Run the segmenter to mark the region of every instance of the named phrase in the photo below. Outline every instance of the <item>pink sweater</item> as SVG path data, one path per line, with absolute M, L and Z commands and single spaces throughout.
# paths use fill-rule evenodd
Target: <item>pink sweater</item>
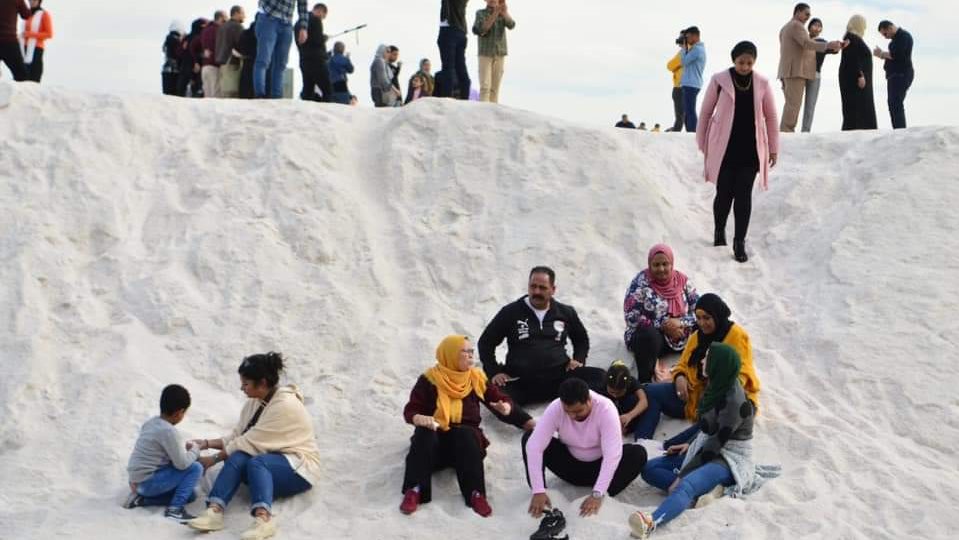
M 557 431 L 560 441 L 567 446 L 571 455 L 580 461 L 589 462 L 602 459 L 600 473 L 594 486 L 595 491 L 606 493 L 622 456 L 622 435 L 618 412 L 615 405 L 608 399 L 594 392 L 589 391 L 593 406 L 590 415 L 582 422 L 575 421 L 566 414 L 559 399 L 554 400 L 546 409 L 542 417 L 538 420 L 532 435 L 527 442 L 528 472 L 534 494 L 546 493 L 543 471 L 543 453 Z

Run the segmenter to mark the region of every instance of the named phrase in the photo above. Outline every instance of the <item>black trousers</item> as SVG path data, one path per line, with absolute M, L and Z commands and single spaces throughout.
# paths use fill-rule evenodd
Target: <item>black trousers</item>
M 674 87 L 672 90 L 672 99 L 674 107 L 674 123 L 671 129 L 675 132 L 681 132 L 683 128 L 685 115 L 684 112 L 683 93 L 681 87 Z
M 44 66 L 43 61 L 44 49 L 36 48 L 34 51 L 34 56 L 31 63 L 24 66 L 27 68 L 28 75 L 27 80 L 40 83 L 42 78 Z
M 751 201 L 753 185 L 758 171 L 755 165 L 735 167 L 729 167 L 724 164 L 720 171 L 717 183 L 717 190 L 713 205 L 714 217 L 714 224 L 717 231 L 725 231 L 727 220 L 732 206 L 735 216 L 735 231 L 734 240 L 741 241 L 745 240 L 748 230 L 751 213 Z
M 485 496 L 485 473 L 483 463 L 485 454 L 475 430 L 467 427 L 453 427 L 448 431 L 434 431 L 417 426 L 411 439 L 411 445 L 406 460 L 406 467 L 402 489 L 403 493 L 418 485 L 420 489 L 420 501 L 427 504 L 431 499 L 431 477 L 434 472 L 450 467 L 455 469 L 460 490 L 467 506 L 473 492 L 477 491 Z
M 333 92 L 326 60 L 323 55 L 301 54 L 300 66 L 303 79 L 303 89 L 301 93 L 301 99 L 315 101 L 323 101 L 328 102 L 332 100 Z M 321 98 L 316 92 L 316 86 L 319 86 L 323 94 Z
M 633 352 L 637 368 L 637 379 L 639 383 L 651 383 L 657 361 L 660 357 L 671 351 L 661 330 L 651 326 L 647 328 L 638 328 L 634 334 L 628 348 Z
M 584 366 L 573 370 L 564 372 L 555 377 L 547 378 L 521 378 L 506 384 L 503 389 L 517 405 L 523 405 L 547 402 L 557 398 L 559 385 L 568 378 L 578 378 L 585 381 L 592 390 L 598 392 L 604 389 L 605 383 L 605 371 L 599 368 Z
M 568 447 L 557 438 L 553 438 L 544 452 L 543 460 L 544 472 L 548 469 L 561 479 L 573 485 L 579 486 L 592 487 L 598 478 L 602 464 L 602 459 L 589 462 L 578 461 L 569 451 Z M 642 472 L 647 460 L 646 449 L 639 445 L 624 444 L 622 457 L 608 489 L 608 494 L 614 496 L 623 491 Z M 527 483 L 531 485 L 529 477 L 526 444 L 533 432 L 526 432 L 522 439 L 522 450 L 527 479 Z
M 178 85 L 179 73 L 162 72 L 161 76 L 162 80 L 163 95 L 178 95 Z
M 23 81 L 27 80 L 29 74 L 24 63 L 19 43 L 6 43 L 0 44 L 0 62 L 5 63 L 12 74 L 15 81 Z

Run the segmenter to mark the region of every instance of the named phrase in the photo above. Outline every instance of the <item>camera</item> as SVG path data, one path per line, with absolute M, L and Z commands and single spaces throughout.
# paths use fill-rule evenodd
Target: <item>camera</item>
M 677 38 L 675 42 L 676 44 L 681 46 L 685 45 L 687 41 L 686 37 L 686 33 L 685 29 L 680 31 L 679 37 Z

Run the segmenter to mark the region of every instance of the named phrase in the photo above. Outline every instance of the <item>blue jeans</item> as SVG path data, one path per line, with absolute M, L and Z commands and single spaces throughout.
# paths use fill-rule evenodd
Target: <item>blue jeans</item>
M 647 397 L 648 407 L 639 417 L 634 430 L 635 439 L 652 439 L 662 413 L 674 418 L 683 419 L 685 414 L 685 404 L 677 395 L 674 383 L 658 383 L 645 385 L 644 391 Z
M 683 478 L 677 487 L 652 514 L 653 521 L 659 526 L 675 518 L 692 505 L 697 498 L 709 492 L 718 485 L 729 486 L 735 482 L 729 469 L 724 462 L 710 462 L 697 468 Z M 662 490 L 666 491 L 678 477 L 678 470 L 682 465 L 685 455 L 657 457 L 647 463 L 642 473 L 643 479 L 649 484 Z
M 269 77 L 269 97 L 277 99 L 282 97 L 283 72 L 285 71 L 293 38 L 293 27 L 285 21 L 262 13 L 257 13 L 255 31 L 257 42 L 256 60 L 254 64 L 253 79 L 254 93 L 257 98 L 267 97 L 267 80 Z
M 137 493 L 144 497 L 143 506 L 166 506 L 172 508 L 181 508 L 195 499 L 194 489 L 203 473 L 203 467 L 198 462 L 194 462 L 184 470 L 179 470 L 169 464 L 155 471 L 151 477 L 137 485 Z
M 441 27 L 437 42 L 441 58 L 443 79 L 440 84 L 441 95 L 436 97 L 452 97 L 454 86 L 458 87 L 458 99 L 469 100 L 471 81 L 468 74 L 465 55 L 468 41 L 467 34 L 453 27 Z
M 252 512 L 261 507 L 271 513 L 274 497 L 289 497 L 309 490 L 312 486 L 294 471 L 284 454 L 274 453 L 263 454 L 254 457 L 244 452 L 235 452 L 228 457 L 221 470 L 207 499 L 207 504 L 216 504 L 225 509 L 234 496 L 241 483 L 248 483 L 250 490 Z
M 682 86 L 685 121 L 685 127 L 687 132 L 696 132 L 698 121 L 696 109 L 697 97 L 701 89 L 687 86 Z
M 914 78 L 914 73 L 907 74 L 893 74 L 888 77 L 887 82 L 887 101 L 893 129 L 902 129 L 906 128 L 906 119 L 904 107 L 904 102 L 908 89 L 910 88 Z

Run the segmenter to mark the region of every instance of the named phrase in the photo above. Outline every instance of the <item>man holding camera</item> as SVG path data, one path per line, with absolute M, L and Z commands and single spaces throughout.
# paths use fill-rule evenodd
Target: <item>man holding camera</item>
M 666 131 L 668 132 L 682 132 L 684 121 L 684 109 L 682 93 L 681 82 L 683 72 L 681 50 L 667 63 L 667 68 L 672 74 L 673 83 L 672 96 L 675 117 L 673 126 Z M 681 30 L 679 37 L 676 40 L 676 44 L 681 48 L 685 48 L 685 30 Z
M 684 115 L 686 131 L 692 133 L 696 132 L 698 121 L 696 109 L 697 97 L 703 83 L 703 75 L 706 59 L 705 45 L 700 41 L 700 30 L 695 26 L 691 26 L 684 31 L 685 42 L 680 54 L 682 65 L 682 74 L 680 83 L 682 90 Z

